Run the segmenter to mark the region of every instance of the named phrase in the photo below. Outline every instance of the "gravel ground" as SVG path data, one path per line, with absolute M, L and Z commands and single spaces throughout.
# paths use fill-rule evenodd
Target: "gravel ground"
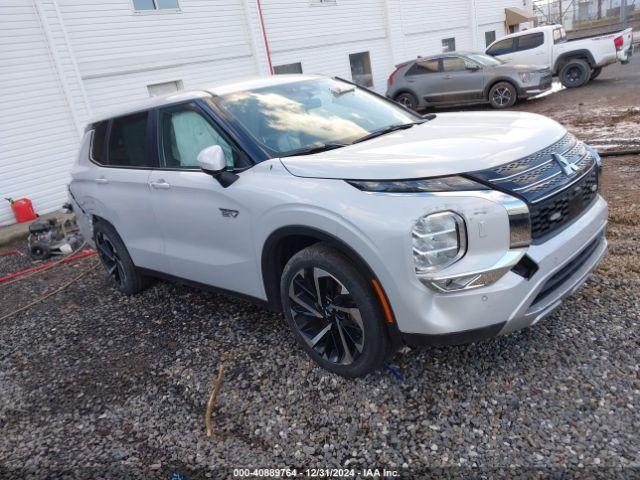
M 315 367 L 295 344 L 282 317 L 246 302 L 160 282 L 140 296 L 124 297 L 112 288 L 101 269 L 94 270 L 59 294 L 0 323 L 0 477 L 67 477 L 230 478 L 232 467 L 341 467 L 398 469 L 405 478 L 421 477 L 429 470 L 431 475 L 482 476 L 640 478 L 640 290 L 640 231 L 640 160 L 637 156 L 606 158 L 602 190 L 611 204 L 608 256 L 589 282 L 541 324 L 509 336 L 467 346 L 417 349 L 395 357 L 391 364 L 396 374 L 385 369 L 358 380 L 344 380 Z M 1 288 L 0 316 L 65 283 L 97 263 L 95 256 Z M 213 414 L 214 438 L 205 438 L 203 414 L 213 379 L 221 362 L 226 372 Z

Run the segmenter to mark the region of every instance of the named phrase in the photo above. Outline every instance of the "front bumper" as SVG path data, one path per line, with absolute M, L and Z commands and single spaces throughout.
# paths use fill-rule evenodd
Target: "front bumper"
M 607 204 L 599 195 L 591 207 L 564 229 L 543 243 L 528 247 L 527 255 L 539 268 L 528 280 L 511 271 L 490 286 L 457 293 L 437 294 L 423 303 L 427 308 L 411 321 L 411 331 L 403 330 L 404 342 L 410 345 L 465 343 L 501 334 L 505 334 L 535 324 L 559 306 L 562 300 L 581 286 L 603 258 L 608 244 L 604 236 L 607 222 Z
M 545 92 L 551 88 L 552 84 L 552 76 L 550 73 L 540 78 L 539 82 L 535 85 L 526 85 L 520 88 L 519 94 L 519 98 L 524 99 L 532 97 L 540 94 Z

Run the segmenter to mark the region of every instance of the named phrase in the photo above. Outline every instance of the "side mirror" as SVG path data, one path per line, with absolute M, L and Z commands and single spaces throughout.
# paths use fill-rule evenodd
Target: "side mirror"
M 212 174 L 216 174 L 225 170 L 227 165 L 225 155 L 223 150 L 218 144 L 204 149 L 198 154 L 197 159 L 198 165 L 205 173 Z
M 238 180 L 239 176 L 232 172 L 226 171 L 227 163 L 225 153 L 219 145 L 214 145 L 204 149 L 198 154 L 197 159 L 198 164 L 202 171 L 214 177 L 225 189 Z

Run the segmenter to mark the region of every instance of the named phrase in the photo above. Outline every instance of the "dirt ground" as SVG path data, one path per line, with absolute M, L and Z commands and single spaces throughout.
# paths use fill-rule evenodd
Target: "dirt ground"
M 112 287 L 94 256 L 9 285 L 0 285 L 0 317 L 60 287 L 80 274 L 86 274 L 62 292 L 0 322 L 0 478 L 231 478 L 232 468 L 386 467 L 401 472 L 403 478 L 446 477 L 489 478 L 639 478 L 640 448 L 640 155 L 605 157 L 600 191 L 610 203 L 609 252 L 591 279 L 553 314 L 534 327 L 507 336 L 472 345 L 417 349 L 394 358 L 387 368 L 359 380 L 344 380 L 315 367 L 295 344 L 281 316 L 245 302 L 163 282 L 134 297 L 124 297 Z M 640 101 L 640 59 L 634 65 L 608 68 L 597 81 L 582 89 L 562 91 L 518 105 L 517 109 L 546 114 L 567 125 L 580 139 L 606 147 L 632 146 L 637 142 Z M 214 439 L 205 439 L 203 413 L 217 366 L 224 361 L 226 372 L 213 417 Z M 0 275 L 27 265 L 23 259 L 0 259 Z
M 571 132 L 601 151 L 636 149 L 640 148 L 640 60 L 635 58 L 627 65 L 617 64 L 604 69 L 599 77 L 583 88 L 565 89 L 555 80 L 553 93 L 518 104 L 515 110 L 535 112 L 551 117 L 565 125 Z

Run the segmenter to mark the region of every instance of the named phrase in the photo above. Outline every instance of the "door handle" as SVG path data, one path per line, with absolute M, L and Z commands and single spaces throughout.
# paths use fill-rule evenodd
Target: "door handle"
M 160 180 L 156 182 L 150 182 L 150 186 L 156 189 L 168 189 L 172 186 L 170 184 L 163 180 Z
M 96 178 L 95 181 L 96 184 L 107 184 L 109 180 L 103 177 L 99 177 L 101 178 Z

